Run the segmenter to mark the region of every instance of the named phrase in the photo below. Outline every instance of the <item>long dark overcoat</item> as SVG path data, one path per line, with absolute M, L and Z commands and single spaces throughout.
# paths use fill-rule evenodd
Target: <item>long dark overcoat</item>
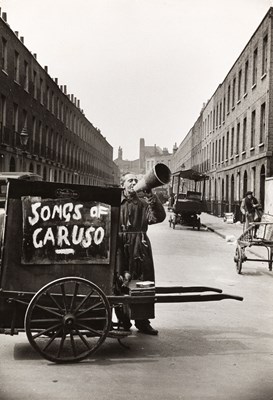
M 124 275 L 124 272 L 129 272 L 132 279 L 141 280 L 155 280 L 153 259 L 151 245 L 150 241 L 147 235 L 148 225 L 161 222 L 165 219 L 166 215 L 164 208 L 158 197 L 154 194 L 153 196 L 147 199 L 139 198 L 137 195 L 129 198 L 122 196 L 120 216 L 120 228 L 118 240 L 117 261 L 117 270 L 120 275 Z

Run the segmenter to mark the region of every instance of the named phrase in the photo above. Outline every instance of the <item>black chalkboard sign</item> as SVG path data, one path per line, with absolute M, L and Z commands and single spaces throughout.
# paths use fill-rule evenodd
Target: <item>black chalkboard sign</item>
M 94 263 L 99 264 L 109 264 L 110 260 L 111 214 L 111 205 L 95 201 L 80 201 L 69 198 L 51 199 L 46 199 L 38 197 L 28 196 L 22 198 L 23 233 L 22 250 L 22 264 L 52 264 L 56 263 L 61 264 L 71 263 L 90 264 Z

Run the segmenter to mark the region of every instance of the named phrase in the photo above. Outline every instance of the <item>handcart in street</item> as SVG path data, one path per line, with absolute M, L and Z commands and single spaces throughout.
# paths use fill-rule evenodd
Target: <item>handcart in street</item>
M 192 169 L 178 171 L 172 174 L 172 187 L 171 191 L 172 195 L 172 213 L 170 214 L 169 225 L 174 229 L 177 224 L 188 226 L 195 227 L 200 231 L 201 221 L 200 217 L 201 213 L 207 211 L 207 206 L 205 198 L 205 183 L 208 178 L 206 175 Z
M 234 260 L 238 274 L 242 274 L 242 266 L 246 261 L 263 262 L 267 262 L 269 271 L 272 271 L 273 255 L 273 216 L 269 214 L 263 214 L 260 222 L 255 222 L 250 225 L 237 240 L 237 244 L 234 257 Z M 261 249 L 265 249 L 267 254 L 267 258 L 260 257 L 256 258 L 249 257 L 246 251 L 252 248 Z
M 107 338 L 121 340 L 128 336 L 130 332 L 122 331 L 114 321 L 113 310 L 117 307 L 123 307 L 131 319 L 144 318 L 154 318 L 154 307 L 155 303 L 218 301 L 224 299 L 242 300 L 242 297 L 222 293 L 221 289 L 206 287 L 146 287 L 144 282 L 131 282 L 128 295 L 115 295 L 117 235 L 118 237 L 121 189 L 115 188 L 43 182 L 28 182 L 10 179 L 8 183 L 2 239 L 0 280 L 0 333 L 12 335 L 25 332 L 29 342 L 38 353 L 47 360 L 57 363 L 77 362 L 88 357 L 96 351 Z

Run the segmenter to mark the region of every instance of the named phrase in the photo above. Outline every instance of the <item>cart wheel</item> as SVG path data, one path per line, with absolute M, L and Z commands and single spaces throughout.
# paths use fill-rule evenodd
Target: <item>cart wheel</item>
M 269 261 L 268 263 L 269 271 L 272 271 L 273 255 L 272 249 L 270 246 L 269 251 Z
M 236 253 L 235 251 L 234 261 L 236 265 L 236 269 L 239 275 L 240 273 L 241 275 L 242 265 L 242 250 L 240 246 L 238 245 L 237 244 Z
M 85 279 L 76 277 L 66 277 L 54 281 L 48 284 L 39 290 L 32 299 L 27 309 L 25 317 L 25 330 L 30 344 L 46 359 L 57 363 L 76 362 L 82 360 L 97 350 L 106 338 L 111 326 L 111 310 L 108 299 L 100 288 L 93 283 Z

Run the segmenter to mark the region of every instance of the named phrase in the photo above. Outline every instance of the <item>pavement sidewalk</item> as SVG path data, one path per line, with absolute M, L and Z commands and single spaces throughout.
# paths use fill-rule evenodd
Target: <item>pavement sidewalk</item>
M 223 238 L 224 239 L 228 241 L 229 237 L 234 237 L 234 241 L 235 239 L 236 241 L 243 232 L 243 226 L 244 225 L 239 222 L 235 223 L 230 223 L 224 222 L 224 219 L 207 213 L 202 213 L 201 216 L 201 222 L 203 226 L 207 227 L 210 231 L 214 232 Z
M 207 213 L 201 213 L 201 222 L 204 227 L 218 235 L 227 241 L 227 242 L 236 243 L 237 240 L 243 232 L 243 224 L 239 222 L 235 223 L 230 223 L 224 222 L 224 219 Z M 259 248 L 256 246 L 249 248 L 248 246 L 248 251 L 254 255 L 260 258 L 267 259 L 267 254 L 264 248 Z

